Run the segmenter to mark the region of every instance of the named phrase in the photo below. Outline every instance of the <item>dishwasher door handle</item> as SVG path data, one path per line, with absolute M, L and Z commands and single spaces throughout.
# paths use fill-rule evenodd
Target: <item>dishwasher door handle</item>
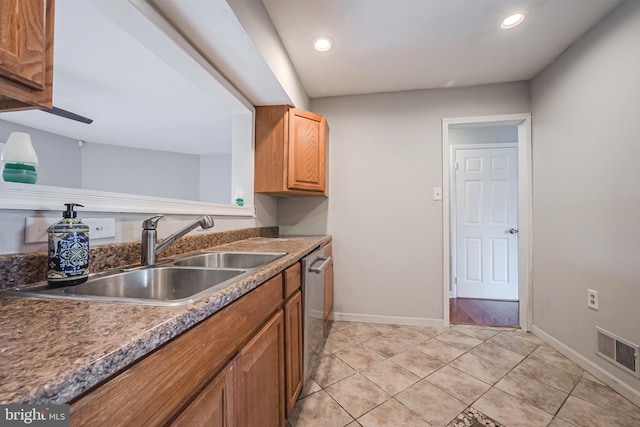
M 328 257 L 319 257 L 309 265 L 308 271 L 313 273 L 320 274 L 323 272 L 326 267 L 328 263 L 332 261 L 332 257 L 330 256 Z M 319 261 L 323 261 L 321 265 L 319 267 L 315 268 L 312 266 Z

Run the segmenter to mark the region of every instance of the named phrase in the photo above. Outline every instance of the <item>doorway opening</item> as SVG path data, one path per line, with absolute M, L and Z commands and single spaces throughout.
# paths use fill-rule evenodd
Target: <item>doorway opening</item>
M 444 289 L 444 323 L 518 327 L 528 331 L 531 323 L 530 296 L 530 217 L 531 211 L 530 170 L 530 114 L 519 114 L 451 119 L 443 119 L 443 155 Z
M 459 297 L 450 299 L 449 307 L 451 324 L 472 325 L 502 327 L 518 327 L 519 323 L 519 301 L 497 300 L 466 298 Z

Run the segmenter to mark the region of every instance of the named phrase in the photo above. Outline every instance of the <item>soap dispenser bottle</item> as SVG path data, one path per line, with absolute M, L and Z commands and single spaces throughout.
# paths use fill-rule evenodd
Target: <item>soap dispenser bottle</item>
M 48 258 L 47 279 L 50 286 L 68 286 L 75 285 L 85 282 L 88 277 L 89 239 L 89 228 L 76 218 L 77 214 L 74 210 L 75 206 L 84 207 L 81 205 L 73 203 L 68 203 L 62 219 L 48 228 Z

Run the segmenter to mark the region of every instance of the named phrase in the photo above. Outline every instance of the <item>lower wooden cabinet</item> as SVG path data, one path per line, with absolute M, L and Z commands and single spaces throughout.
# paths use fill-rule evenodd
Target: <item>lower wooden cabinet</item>
M 206 387 L 198 396 L 170 425 L 173 427 L 205 427 L 214 426 L 229 427 L 236 426 L 236 387 L 235 375 L 236 361 L 234 360 L 227 365 Z
M 328 333 L 329 322 L 333 311 L 334 295 L 334 287 L 333 260 L 331 260 L 325 269 L 324 284 L 324 304 L 323 327 L 325 335 Z M 331 242 L 324 246 L 325 257 L 332 257 L 332 244 Z
M 330 318 L 333 311 L 334 290 L 333 275 L 333 260 L 327 266 L 325 270 L 324 301 L 325 301 L 324 308 L 323 327 L 326 335 L 329 325 Z
M 70 402 L 70 426 L 163 426 L 179 418 L 183 410 L 199 399 L 208 386 L 246 346 L 277 313 L 282 320 L 283 290 L 283 282 L 281 273 L 161 347 L 99 386 Z M 281 347 L 280 354 L 284 353 L 283 332 L 277 332 L 275 336 Z M 284 378 L 276 376 L 268 378 L 277 384 L 284 389 Z M 284 409 L 284 393 L 279 393 L 276 398 L 281 399 Z M 236 399 L 235 411 L 236 415 L 241 402 Z M 240 375 L 240 366 L 236 365 L 236 376 Z M 243 368 L 249 363 L 245 356 Z M 220 402 L 214 397 L 214 406 Z M 254 368 L 253 373 L 258 374 L 258 370 Z
M 202 426 L 275 427 L 284 426 L 287 411 L 291 411 L 302 387 L 302 301 L 300 287 L 300 264 L 295 264 L 283 273 L 276 276 L 102 384 L 70 403 L 70 425 L 75 426 Z
M 242 427 L 251 427 L 255 426 L 272 427 L 283 426 L 285 418 L 284 379 L 284 324 L 282 311 L 279 311 L 255 336 L 240 352 L 237 363 L 238 368 L 237 387 L 237 426 Z
M 303 386 L 303 351 L 302 308 L 302 295 L 299 289 L 286 301 L 284 306 L 285 326 L 285 344 L 286 392 L 286 410 L 287 416 L 291 413 Z

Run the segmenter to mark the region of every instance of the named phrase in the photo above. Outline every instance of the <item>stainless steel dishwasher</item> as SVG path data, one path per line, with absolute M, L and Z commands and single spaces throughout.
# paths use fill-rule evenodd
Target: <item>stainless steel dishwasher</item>
M 326 257 L 323 248 L 319 248 L 302 259 L 303 279 L 302 285 L 304 302 L 304 320 L 303 325 L 304 331 L 303 335 L 304 351 L 303 377 L 305 385 L 316 369 L 324 347 L 323 325 L 324 303 L 324 281 L 325 269 L 331 260 L 331 257 Z

